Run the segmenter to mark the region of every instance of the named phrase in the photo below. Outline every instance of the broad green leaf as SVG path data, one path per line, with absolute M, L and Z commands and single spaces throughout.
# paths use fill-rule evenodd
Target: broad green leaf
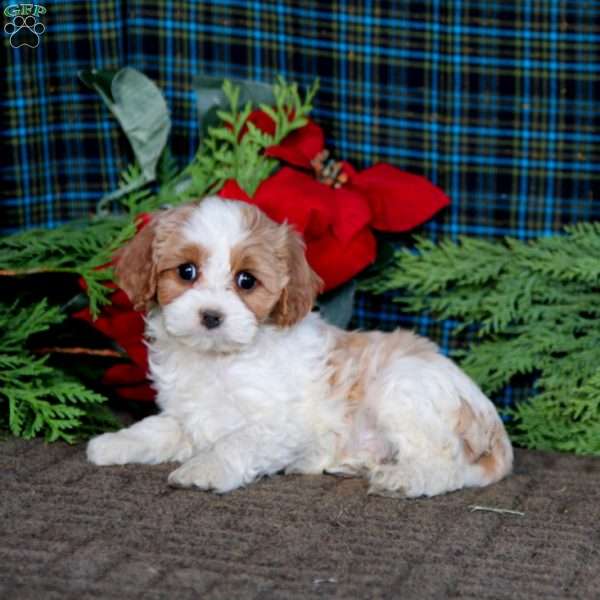
M 224 78 L 200 75 L 194 79 L 194 85 L 197 95 L 197 105 L 201 139 L 203 139 L 208 131 L 209 127 L 220 125 L 221 121 L 218 112 L 229 107 L 229 103 L 223 91 Z M 271 85 L 253 81 L 229 79 L 232 84 L 239 87 L 240 93 L 238 106 L 243 106 L 248 102 L 255 107 L 264 104 L 272 105 L 274 101 L 273 89 Z
M 393 244 L 385 240 L 379 239 L 377 245 L 377 253 L 376 260 L 363 271 L 360 275 L 361 281 L 375 276 L 391 265 L 395 257 L 396 250 Z
M 111 85 L 114 78 L 118 71 L 114 69 L 108 70 L 85 69 L 78 72 L 79 77 L 88 87 L 93 88 L 102 93 L 109 98 L 110 102 L 115 102 L 112 94 Z
M 91 70 L 81 71 L 79 75 L 82 81 L 96 90 L 119 122 L 132 147 L 137 162 L 141 169 L 140 177 L 106 196 L 101 201 L 102 205 L 140 187 L 146 183 L 155 180 L 157 165 L 165 147 L 171 128 L 171 121 L 165 100 L 159 88 L 147 77 L 135 69 L 127 67 L 116 72 L 112 71 Z
M 346 328 L 351 320 L 353 309 L 353 305 L 356 288 L 355 279 L 320 296 L 317 302 L 317 305 L 322 316 L 327 322 L 341 328 Z

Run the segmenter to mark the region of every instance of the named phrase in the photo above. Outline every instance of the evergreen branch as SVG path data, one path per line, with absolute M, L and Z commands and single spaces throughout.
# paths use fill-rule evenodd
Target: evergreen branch
M 0 304 L 0 423 L 9 429 L 13 435 L 29 439 L 42 433 L 49 441 L 61 439 L 73 444 L 81 435 L 82 427 L 89 433 L 117 426 L 117 422 L 102 405 L 106 400 L 103 396 L 87 388 L 80 382 L 73 379 L 65 372 L 49 364 L 49 356 L 35 356 L 25 348 L 30 337 L 62 322 L 65 318 L 58 307 L 50 307 L 45 299 L 31 306 Z M 102 420 L 98 419 L 97 415 L 102 415 Z
M 32 335 L 46 331 L 51 327 L 64 321 L 65 317 L 58 307 L 50 307 L 45 299 L 33 306 L 21 307 L 16 301 L 11 305 L 0 303 L 0 352 L 5 353 L 21 350 L 24 344 Z

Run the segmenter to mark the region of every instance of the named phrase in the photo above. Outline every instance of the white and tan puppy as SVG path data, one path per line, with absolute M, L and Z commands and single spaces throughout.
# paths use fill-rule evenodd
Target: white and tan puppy
M 289 226 L 277 224 L 249 204 L 210 197 L 198 203 L 161 212 L 120 252 L 116 267 L 119 283 L 138 309 L 148 310 L 146 331 L 150 356 L 150 372 L 162 413 L 147 418 L 124 430 L 95 437 L 87 447 L 88 460 L 98 465 L 176 461 L 183 464 L 169 475 L 169 484 L 224 493 L 281 470 L 298 473 L 328 473 L 367 477 L 372 493 L 410 497 L 439 494 L 467 486 L 483 486 L 497 481 L 512 470 L 512 448 L 494 407 L 474 383 L 430 341 L 406 331 L 360 333 L 343 331 L 324 322 L 312 309 L 321 282 L 305 261 L 303 241 Z

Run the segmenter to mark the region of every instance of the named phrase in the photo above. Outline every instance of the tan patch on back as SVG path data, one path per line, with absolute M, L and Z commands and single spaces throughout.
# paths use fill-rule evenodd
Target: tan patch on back
M 369 359 L 365 352 L 371 343 L 368 334 L 356 332 L 346 332 L 340 331 L 337 336 L 335 345 L 329 356 L 328 365 L 331 370 L 329 381 L 335 395 L 343 396 L 347 404 L 347 414 L 352 415 L 364 398 L 368 377 Z
M 389 333 L 377 332 L 348 332 L 342 331 L 336 332 L 336 340 L 328 362 L 332 370 L 329 381 L 334 393 L 342 395 L 346 400 L 348 408 L 348 415 L 352 415 L 364 399 L 369 383 L 393 358 L 405 356 L 437 356 L 437 346 L 429 340 L 406 330 L 397 330 Z
M 286 228 L 275 223 L 255 207 L 250 205 L 243 205 L 241 209 L 243 219 L 248 230 L 248 237 L 231 249 L 231 272 L 234 279 L 234 288 L 244 303 L 255 315 L 258 321 L 263 322 L 268 318 L 279 299 L 282 291 L 287 282 Z M 254 289 L 246 291 L 235 287 L 235 275 L 241 271 L 245 271 L 251 274 L 257 279 L 258 283 Z
M 398 329 L 394 331 L 386 333 L 380 332 L 368 332 L 372 339 L 372 350 L 377 356 L 378 367 L 385 366 L 392 358 L 407 357 L 435 358 L 438 354 L 438 349 L 435 343 L 410 331 L 401 329 Z

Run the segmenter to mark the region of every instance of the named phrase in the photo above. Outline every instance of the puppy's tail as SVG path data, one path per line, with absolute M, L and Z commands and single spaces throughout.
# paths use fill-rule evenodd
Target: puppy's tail
M 467 485 L 482 486 L 497 482 L 511 472 L 513 464 L 513 449 L 502 422 L 496 413 L 491 411 L 484 414 L 476 414 L 467 401 L 461 398 L 461 412 L 457 432 L 462 440 L 464 456 L 470 466 Z

